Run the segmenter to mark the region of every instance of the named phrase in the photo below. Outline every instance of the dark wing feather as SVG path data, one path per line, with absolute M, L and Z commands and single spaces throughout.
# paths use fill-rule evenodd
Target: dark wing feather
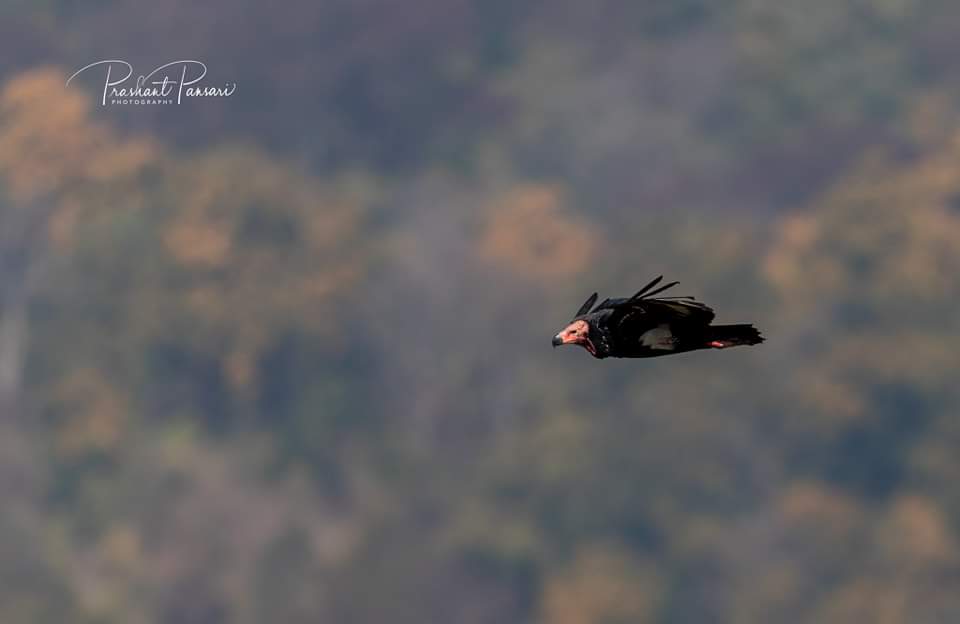
M 644 324 L 649 323 L 653 326 L 663 323 L 679 323 L 686 322 L 709 325 L 713 318 L 713 310 L 708 306 L 696 301 L 691 297 L 666 297 L 661 299 L 609 299 L 598 306 L 594 311 L 605 309 L 613 310 L 614 324 L 620 326 L 626 323 L 634 323 L 643 319 Z
M 638 314 L 647 317 L 645 321 L 656 322 L 688 322 L 708 324 L 715 317 L 712 309 L 705 305 L 695 301 L 694 297 L 675 297 L 653 298 L 653 296 L 677 285 L 677 281 L 671 282 L 654 289 L 662 280 L 662 276 L 658 276 L 628 299 L 607 299 L 593 310 L 610 309 L 616 312 L 618 324 L 622 324 L 629 318 L 635 321 Z
M 642 288 L 629 299 L 635 300 L 640 298 L 663 279 L 662 274 L 654 279 L 649 283 Z
M 668 289 L 679 284 L 679 281 L 674 281 L 643 295 L 642 299 L 647 299 Z
M 648 313 L 661 314 L 675 318 L 708 325 L 714 318 L 714 312 L 709 306 L 691 299 L 650 299 L 644 300 L 643 305 L 649 309 Z
M 598 297 L 598 293 L 595 292 L 587 299 L 574 316 L 574 318 L 587 314 L 590 310 L 593 305 L 596 301 Z
M 662 274 L 646 285 L 628 300 L 632 302 L 647 299 L 679 284 L 678 281 L 671 282 L 660 287 L 654 290 L 650 290 L 662 280 Z

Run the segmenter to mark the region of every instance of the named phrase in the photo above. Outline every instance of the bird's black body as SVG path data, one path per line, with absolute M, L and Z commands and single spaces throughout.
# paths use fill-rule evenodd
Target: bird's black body
M 653 296 L 677 284 L 677 281 L 653 290 L 663 277 L 654 280 L 631 298 L 608 299 L 593 307 L 597 297 L 596 292 L 585 302 L 565 332 L 574 334 L 576 328 L 583 328 L 577 321 L 584 321 L 587 326 L 586 336 L 579 339 L 575 336 L 567 340 L 562 332 L 554 338 L 554 345 L 570 343 L 582 344 L 596 358 L 616 357 L 627 358 L 653 357 L 701 349 L 757 344 L 763 341 L 757 329 L 748 324 L 726 325 L 709 325 L 715 316 L 712 309 L 690 297 L 653 298 Z

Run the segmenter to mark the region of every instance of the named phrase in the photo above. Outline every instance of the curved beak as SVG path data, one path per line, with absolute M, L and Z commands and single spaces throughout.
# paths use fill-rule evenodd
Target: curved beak
M 554 336 L 552 340 L 552 345 L 555 349 L 558 346 L 560 346 L 565 343 L 559 334 L 555 336 Z

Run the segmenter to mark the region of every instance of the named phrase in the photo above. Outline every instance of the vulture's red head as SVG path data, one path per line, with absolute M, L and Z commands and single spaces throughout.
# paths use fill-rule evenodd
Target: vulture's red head
M 569 344 L 573 344 L 582 346 L 589 352 L 596 357 L 597 351 L 590 337 L 590 326 L 588 322 L 581 317 L 589 313 L 591 309 L 596 302 L 598 297 L 598 293 L 594 292 L 587 300 L 576 313 L 573 320 L 561 331 L 553 338 L 552 343 L 554 347 Z
M 570 344 L 579 345 L 583 347 L 593 355 L 596 355 L 596 350 L 590 338 L 590 330 L 589 325 L 586 320 L 579 319 L 573 321 L 568 325 L 554 337 L 552 343 L 554 347 Z

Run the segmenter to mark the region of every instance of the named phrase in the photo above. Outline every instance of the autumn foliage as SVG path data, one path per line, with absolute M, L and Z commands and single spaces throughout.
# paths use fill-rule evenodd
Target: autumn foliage
M 144 23 L 166 34 L 183 26 L 164 10 L 123 0 L 87 10 L 47 2 L 0 26 L 16 55 L 0 60 L 0 603 L 1 623 L 423 622 L 585 624 L 656 622 L 818 623 L 960 622 L 960 454 L 960 343 L 960 119 L 956 115 L 956 10 L 939 2 L 814 2 L 811 7 L 749 1 L 644 3 L 417 2 L 421 22 L 383 2 L 291 3 L 292 21 L 264 8 L 216 3 L 210 13 L 177 0 L 175 11 L 197 11 L 182 39 L 239 84 L 236 99 L 172 110 L 105 110 L 82 85 L 63 85 L 77 54 L 89 54 L 111 32 L 155 52 Z M 720 323 L 750 318 L 769 339 L 762 347 L 638 362 L 594 361 L 583 353 L 550 350 L 551 334 L 595 287 L 605 296 L 628 295 L 661 272 L 721 310 Z M 57 19 L 75 27 L 65 40 L 50 34 Z

